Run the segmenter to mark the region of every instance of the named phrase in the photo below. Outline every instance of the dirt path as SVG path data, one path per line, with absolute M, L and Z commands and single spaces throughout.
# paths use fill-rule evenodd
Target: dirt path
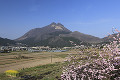
M 44 60 L 39 59 L 28 61 L 20 62 L 11 64 L 7 64 L 3 66 L 1 64 L 0 69 L 0 73 L 3 73 L 7 70 L 17 70 L 25 68 L 34 67 L 40 65 L 50 64 L 51 63 L 51 59 L 49 58 L 45 59 L 42 59 Z M 52 63 L 59 62 L 61 62 L 65 60 L 62 58 L 53 58 L 52 61 Z

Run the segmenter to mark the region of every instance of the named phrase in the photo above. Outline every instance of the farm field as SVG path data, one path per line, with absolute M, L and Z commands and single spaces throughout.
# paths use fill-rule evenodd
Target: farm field
M 65 60 L 64 58 L 66 57 L 69 52 L 45 52 L 35 53 L 21 52 L 13 52 L 11 53 L 0 53 L 0 73 L 3 73 L 7 70 L 12 70 L 10 69 L 19 70 L 25 68 L 34 67 L 39 65 L 43 65 L 57 62 L 61 62 Z M 15 58 L 17 57 L 19 53 L 23 53 L 20 55 L 25 57 L 26 58 L 20 59 Z M 51 60 L 51 56 L 52 58 L 52 63 Z
M 88 51 L 86 50 L 85 49 L 86 53 L 80 55 L 79 52 L 81 50 L 70 50 L 72 51 L 64 52 L 48 52 L 32 53 L 28 53 L 26 52 L 22 53 L 22 56 L 28 57 L 25 59 L 16 59 L 15 57 L 19 56 L 17 55 L 19 54 L 15 52 L 11 53 L 8 54 L 7 52 L 8 55 L 4 54 L 5 55 L 1 54 L 0 59 L 0 73 L 1 71 L 0 78 L 3 80 L 21 80 L 21 78 L 19 77 L 27 75 L 36 76 L 34 77 L 38 79 L 36 80 L 59 80 L 62 73 L 63 67 L 67 65 L 69 63 L 67 63 L 63 61 L 67 59 L 65 57 L 69 56 L 69 52 L 70 54 L 70 55 L 74 56 L 78 55 L 78 60 L 84 64 L 86 62 L 88 62 L 87 57 L 87 56 L 91 56 L 92 58 L 92 55 L 94 60 L 95 59 L 98 57 L 95 57 L 91 54 L 88 54 Z M 8 70 L 10 69 L 19 70 L 20 74 L 20 76 L 15 78 L 9 77 L 5 75 L 4 71 Z M 51 61 L 51 53 L 52 55 L 52 64 Z M 91 62 L 90 60 L 89 62 Z
M 63 67 L 64 65 L 65 67 L 66 63 L 56 62 L 55 63 L 43 65 L 38 66 L 29 68 L 24 68 L 26 69 L 19 70 L 20 74 L 20 76 L 16 77 L 10 77 L 5 75 L 5 73 L 0 73 L 0 80 L 55 80 L 61 80 L 60 77 L 62 73 Z M 32 78 L 33 79 L 21 79 L 22 75 L 23 77 L 28 76 L 32 76 L 33 77 L 34 76 L 35 78 L 34 79 Z M 38 78 L 36 79 L 35 79 L 36 78 Z

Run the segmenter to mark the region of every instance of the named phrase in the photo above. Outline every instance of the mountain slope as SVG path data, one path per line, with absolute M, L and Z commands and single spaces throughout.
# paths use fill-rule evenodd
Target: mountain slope
M 81 41 L 73 37 L 64 37 L 56 36 L 54 37 L 53 37 L 43 40 L 35 42 L 32 41 L 34 40 L 29 40 L 22 43 L 24 43 L 28 44 L 30 46 L 44 46 L 57 47 L 61 47 L 59 48 L 66 47 L 71 47 L 75 45 L 71 44 L 70 40 L 71 41 L 75 43 L 73 44 L 80 45 L 90 46 L 92 44 L 85 42 Z
M 0 46 L 4 46 L 13 45 L 16 43 L 14 40 L 12 40 L 5 38 L 1 38 L 0 36 Z
M 98 43 L 102 41 L 100 38 L 89 35 L 81 33 L 77 31 L 76 31 L 74 32 L 73 32 L 69 34 L 63 34 L 59 36 L 64 37 L 73 37 L 80 40 L 81 41 L 87 42 L 90 43 Z

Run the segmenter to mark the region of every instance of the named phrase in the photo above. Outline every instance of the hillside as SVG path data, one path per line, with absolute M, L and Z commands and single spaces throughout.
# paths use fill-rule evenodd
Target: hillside
M 16 43 L 14 40 L 12 40 L 5 38 L 1 38 L 0 36 L 0 46 L 4 46 L 13 45 Z
M 90 43 L 98 43 L 103 41 L 100 39 L 100 38 L 89 35 L 81 33 L 77 31 L 75 31 L 69 34 L 63 34 L 59 36 L 64 37 L 73 37 L 80 40 L 81 41 L 87 42 Z

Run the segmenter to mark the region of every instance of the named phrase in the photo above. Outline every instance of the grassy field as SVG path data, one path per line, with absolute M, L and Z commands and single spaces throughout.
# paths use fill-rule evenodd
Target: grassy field
M 68 63 L 64 62 L 66 56 L 67 57 L 70 52 L 72 56 L 76 56 L 77 54 L 78 58 L 78 61 L 83 63 L 81 65 L 87 62 L 91 62 L 93 61 L 91 60 L 88 61 L 87 56 L 91 57 L 91 59 L 97 59 L 99 55 L 98 56 L 94 56 L 94 54 L 99 54 L 97 53 L 96 52 L 98 52 L 97 48 L 95 52 L 95 53 L 90 53 L 91 52 L 88 52 L 92 50 L 86 50 L 84 54 L 78 54 L 80 53 L 79 51 L 81 50 L 73 50 L 66 52 L 48 52 L 32 53 L 26 53 L 28 52 L 22 53 L 22 56 L 26 56 L 29 58 L 25 59 L 17 59 L 13 58 L 18 55 L 17 54 L 16 52 L 11 53 L 8 55 L 0 56 L 0 63 L 3 63 L 0 66 L 1 69 L 5 67 L 6 65 L 10 65 L 15 64 L 17 65 L 22 63 L 28 65 L 28 64 L 33 65 L 37 63 L 39 62 L 37 61 L 42 62 L 44 62 L 41 64 L 36 66 L 37 67 L 33 66 L 28 68 L 24 68 L 18 69 L 20 73 L 20 76 L 14 78 L 6 76 L 5 73 L 1 73 L 0 75 L 0 79 L 3 80 L 22 80 L 21 77 L 21 76 L 25 77 L 26 76 L 31 76 L 38 80 L 60 80 L 60 75 L 62 74 L 63 66 L 66 66 L 67 64 Z M 51 64 L 51 55 L 52 57 L 53 62 Z M 16 61 L 18 63 L 13 63 Z M 60 61 L 56 61 L 58 60 L 60 59 Z M 42 64 L 44 63 L 46 63 L 47 64 Z M 35 79 L 30 79 L 33 80 Z M 32 64 L 33 62 L 34 64 Z
M 62 53 L 58 52 L 48 52 L 36 53 L 32 53 L 18 52 L 13 52 L 11 53 L 0 53 L 0 67 L 3 66 L 4 68 L 4 65 L 9 64 L 22 62 L 34 60 L 41 59 L 39 60 L 43 59 L 41 60 L 51 58 L 52 55 L 52 58 L 65 58 L 67 56 L 67 52 L 60 52 Z M 26 58 L 20 59 L 17 58 L 19 53 L 21 53 L 21 56 L 24 56 Z
M 8 77 L 3 73 L 7 70 L 13 69 L 18 70 L 20 70 L 21 76 L 26 74 L 30 75 L 31 74 L 35 76 L 36 75 L 40 75 L 38 76 L 43 75 L 41 76 L 44 80 L 44 78 L 47 78 L 47 76 L 44 76 L 48 74 L 53 75 L 55 73 L 56 75 L 58 71 L 59 72 L 60 69 L 61 71 L 61 65 L 64 63 L 55 63 L 58 62 L 63 62 L 65 57 L 67 57 L 67 56 L 69 52 L 40 52 L 34 53 L 26 52 L 12 52 L 10 53 L 0 53 L 0 80 L 14 80 L 18 79 L 19 80 L 19 77 L 15 78 Z M 21 56 L 23 56 L 27 58 L 19 59 L 17 58 L 19 53 L 21 53 Z M 37 71 L 37 74 L 32 70 L 36 69 L 38 69 L 34 71 Z M 54 79 L 55 77 L 58 78 L 58 76 L 54 76 L 54 77 L 52 76 Z M 60 75 L 61 73 L 58 74 L 60 78 Z M 52 61 L 51 63 L 51 59 L 52 57 Z M 39 77 L 37 76 L 36 76 L 37 78 Z M 39 66 L 37 67 L 34 66 Z M 31 67 L 33 68 L 30 68 Z
M 37 77 L 35 78 L 42 80 L 40 79 L 47 80 L 53 80 L 57 79 L 55 80 L 59 79 L 62 72 L 62 68 L 64 64 L 65 63 L 56 62 L 53 60 L 57 59 L 65 59 L 63 58 L 67 57 L 68 53 L 71 53 L 69 52 L 44 52 L 36 53 L 20 52 L 14 52 L 10 53 L 1 53 L 0 56 L 0 67 L 1 69 L 7 67 L 11 66 L 14 65 L 12 66 L 19 64 L 27 62 L 27 63 L 29 62 L 36 61 L 40 61 L 45 60 L 47 64 L 45 65 L 41 65 L 36 67 L 26 68 L 23 70 L 23 67 L 20 71 L 19 69 L 20 73 L 20 76 L 16 78 L 9 77 L 4 74 L 6 73 L 1 73 L 0 75 L 0 79 L 3 80 L 14 80 L 18 79 L 19 80 L 19 77 L 25 75 L 29 75 Z M 26 59 L 22 58 L 24 59 L 18 59 L 14 58 L 17 57 L 19 53 L 22 53 L 21 57 L 22 56 L 28 57 Z M 51 58 L 51 56 L 53 61 L 52 62 L 51 64 Z
M 27 68 L 23 70 L 19 70 L 20 74 L 20 76 L 18 77 L 13 78 L 15 77 L 9 77 L 4 74 L 6 73 L 1 73 L 0 76 L 0 80 L 22 80 L 21 77 L 21 76 L 30 75 L 35 77 L 36 78 L 38 79 L 36 80 L 56 80 L 60 79 L 60 75 L 62 74 L 62 70 L 63 66 L 67 65 L 64 63 L 62 63 L 58 62 L 58 63 L 43 65 L 35 67 Z

